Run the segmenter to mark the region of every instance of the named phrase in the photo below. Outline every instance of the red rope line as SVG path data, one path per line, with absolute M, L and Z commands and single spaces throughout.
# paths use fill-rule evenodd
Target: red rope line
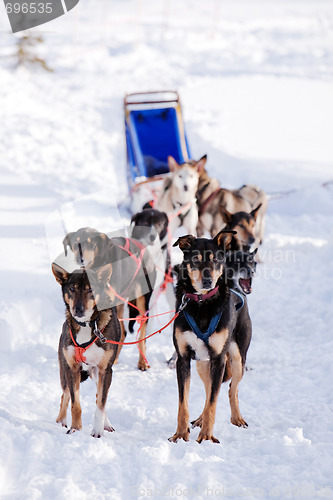
M 179 313 L 177 312 L 174 316 L 168 323 L 158 330 L 147 336 L 142 339 L 136 340 L 138 341 L 128 342 L 119 342 L 111 340 L 106 340 L 105 342 L 114 344 L 119 345 L 133 345 L 138 344 L 155 335 L 158 333 L 160 333 L 164 330 L 178 317 Z

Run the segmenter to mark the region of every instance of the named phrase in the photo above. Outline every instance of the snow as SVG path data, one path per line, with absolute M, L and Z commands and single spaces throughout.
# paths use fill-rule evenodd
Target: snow
M 19 35 L 12 35 L 2 4 L 0 51 L 1 55 L 0 80 L 0 181 L 1 247 L 0 322 L 1 327 L 0 372 L 0 497 L 14 499 L 117 499 L 178 497 L 203 498 L 333 498 L 332 363 L 333 185 L 322 185 L 332 179 L 333 75 L 333 7 L 330 1 L 216 0 L 163 0 L 83 1 L 68 14 L 34 31 L 43 35 L 45 43 L 36 49 L 54 70 L 51 74 L 38 69 L 15 68 L 11 55 Z M 168 443 L 167 438 L 175 432 L 178 394 L 175 373 L 164 364 L 172 352 L 171 328 L 147 342 L 147 355 L 152 369 L 143 374 L 136 369 L 138 354 L 136 347 L 124 347 L 114 375 L 107 406 L 108 416 L 116 432 L 97 440 L 90 436 L 95 408 L 95 387 L 91 380 L 81 386 L 83 430 L 70 436 L 55 423 L 61 396 L 56 349 L 65 313 L 60 291 L 49 265 L 60 251 L 64 227 L 69 231 L 89 224 L 109 233 L 128 225 L 126 172 L 122 101 L 126 91 L 177 88 L 182 98 L 187 135 L 195 158 L 208 154 L 207 169 L 227 187 L 237 187 L 249 181 L 272 193 L 293 190 L 287 197 L 270 199 L 266 235 L 253 293 L 248 297 L 254 332 L 248 358 L 249 367 L 239 387 L 240 409 L 250 428 L 242 430 L 231 425 L 226 385 L 221 388 L 214 434 L 222 444 L 196 443 L 197 430 L 191 431 L 190 442 Z M 204 404 L 204 389 L 193 365 L 190 398 L 190 417 L 197 418 Z M 161 297 L 155 309 L 159 312 L 170 310 L 166 297 Z M 163 317 L 150 322 L 149 333 L 168 321 Z

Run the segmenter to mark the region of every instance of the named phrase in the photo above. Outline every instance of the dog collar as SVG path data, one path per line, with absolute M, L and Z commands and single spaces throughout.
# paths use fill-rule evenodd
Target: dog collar
M 206 294 L 198 294 L 186 293 L 185 296 L 187 299 L 192 300 L 197 302 L 201 302 L 210 298 L 216 294 L 218 292 L 219 288 L 217 285 L 216 287 Z

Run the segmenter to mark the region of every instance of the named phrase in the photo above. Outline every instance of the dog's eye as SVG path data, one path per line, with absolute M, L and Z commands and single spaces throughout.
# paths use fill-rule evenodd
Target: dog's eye
M 74 285 L 70 285 L 69 288 L 70 291 L 73 292 L 75 291 L 75 286 Z
M 193 256 L 192 261 L 192 262 L 196 264 L 199 263 L 199 259 L 200 260 L 198 256 L 197 255 Z
M 215 256 L 212 260 L 214 264 L 217 264 L 218 262 L 218 260 Z

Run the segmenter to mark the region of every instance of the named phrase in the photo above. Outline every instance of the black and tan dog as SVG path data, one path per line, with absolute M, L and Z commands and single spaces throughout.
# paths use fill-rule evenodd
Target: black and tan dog
M 146 246 L 139 241 L 132 238 L 116 237 L 112 238 L 92 228 L 88 227 L 67 234 L 63 241 L 65 255 L 68 247 L 73 251 L 76 262 L 88 269 L 97 269 L 106 264 L 111 263 L 113 268 L 108 287 L 105 291 L 117 307 L 117 314 L 120 321 L 124 315 L 124 304 L 128 300 L 138 308 L 129 308 L 133 318 L 140 314 L 144 315 L 147 310 L 156 279 L 156 271 L 154 263 Z M 143 371 L 149 368 L 145 355 L 145 341 L 140 342 L 138 368 Z M 143 339 L 146 333 L 147 322 L 145 322 L 140 331 L 139 341 Z M 121 342 L 125 342 L 126 330 L 121 320 Z M 117 360 L 121 349 L 121 344 L 118 349 Z
M 261 203 L 249 213 L 243 211 L 232 214 L 223 207 L 220 207 L 220 212 L 225 224 L 224 231 L 237 231 L 232 237 L 230 246 L 230 250 L 235 251 L 240 250 L 248 252 L 253 244 L 256 242 L 256 222 L 261 206 Z
M 247 295 L 252 293 L 252 280 L 255 274 L 257 263 L 255 260 L 255 256 L 258 250 L 257 248 L 253 252 L 233 251 L 228 251 L 225 258 L 225 266 L 224 275 L 225 281 L 228 287 Z
M 68 434 L 82 428 L 81 410 L 79 394 L 80 382 L 91 376 L 96 382 L 97 388 L 96 407 L 92 437 L 102 437 L 104 429 L 110 432 L 114 431 L 107 417 L 105 409 L 108 393 L 112 378 L 112 366 L 115 360 L 117 351 L 117 345 L 105 342 L 105 339 L 120 342 L 120 328 L 115 309 L 110 307 L 109 301 L 103 293 L 112 271 L 112 265 L 101 267 L 98 272 L 79 269 L 70 274 L 54 262 L 51 269 L 57 281 L 61 285 L 63 297 L 66 307 L 66 318 L 60 339 L 58 352 L 60 371 L 60 379 L 63 392 L 57 421 L 67 428 L 67 410 L 70 399 L 72 420 Z
M 222 231 L 216 235 L 214 239 L 194 238 L 191 234 L 180 238 L 174 245 L 179 245 L 184 255 L 183 261 L 180 267 L 176 295 L 176 309 L 181 312 L 174 322 L 174 343 L 178 356 L 176 365 L 179 395 L 178 423 L 176 433 L 168 440 L 176 442 L 180 439 L 189 441 L 189 414 L 188 403 L 191 367 L 191 360 L 195 359 L 197 363 L 197 370 L 204 384 L 206 392 L 206 401 L 202 415 L 191 424 L 201 427 L 197 441 L 209 440 L 218 442 L 213 433 L 217 400 L 221 384 L 231 378 L 229 397 L 231 412 L 231 421 L 234 425 L 248 427 L 240 412 L 238 401 L 238 385 L 243 375 L 247 351 L 251 341 L 252 327 L 246 303 L 243 296 L 231 290 L 226 284 L 223 276 L 225 253 L 229 248 L 232 235 Z

